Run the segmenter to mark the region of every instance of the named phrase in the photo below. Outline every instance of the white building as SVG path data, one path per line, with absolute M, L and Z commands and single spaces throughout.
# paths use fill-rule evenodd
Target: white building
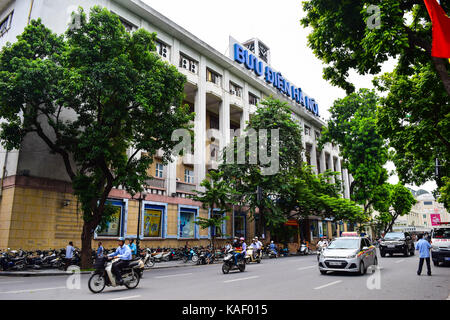
M 249 54 L 253 54 L 256 64 L 270 68 L 270 47 L 257 38 L 241 43 L 230 37 L 230 57 L 224 55 L 183 28 L 139 0 L 0 0 L 0 48 L 7 42 L 14 42 L 30 20 L 40 18 L 44 24 L 54 32 L 60 34 L 66 31 L 71 20 L 71 13 L 81 6 L 87 13 L 92 5 L 100 5 L 117 14 L 130 32 L 139 28 L 158 33 L 157 50 L 163 59 L 176 66 L 188 78 L 185 87 L 186 101 L 196 113 L 195 124 L 195 154 L 182 157 L 167 165 L 163 165 L 157 156 L 151 169 L 154 176 L 149 195 L 143 205 L 144 211 L 147 205 L 155 210 L 161 210 L 160 223 L 162 230 L 155 239 L 162 240 L 168 239 L 185 240 L 180 233 L 180 215 L 192 209 L 195 217 L 201 211 L 198 205 L 186 197 L 205 177 L 208 171 L 217 167 L 218 151 L 230 141 L 230 129 L 243 129 L 261 99 L 271 95 L 290 104 L 293 114 L 303 129 L 303 143 L 306 151 L 305 160 L 316 168 L 316 172 L 322 172 L 328 169 L 341 172 L 345 198 L 349 198 L 349 185 L 352 179 L 342 165 L 338 148 L 329 144 L 319 153 L 317 149 L 317 142 L 320 130 L 326 123 L 317 115 L 319 98 L 307 100 L 308 82 L 287 85 L 285 80 L 282 89 L 278 89 L 245 63 L 240 63 L 234 53 L 235 43 Z M 37 137 L 30 135 L 24 141 L 20 150 L 0 153 L 0 167 L 4 168 L 3 187 L 11 188 L 37 186 L 66 194 L 66 183 L 70 181 L 59 156 L 49 154 L 47 146 Z M 118 235 L 132 235 L 131 227 L 127 228 L 129 196 L 116 189 L 111 195 L 112 200 L 122 202 L 121 216 L 119 220 Z M 225 227 L 231 234 L 248 236 L 253 228 L 247 218 L 235 213 L 230 226 Z M 211 141 L 207 129 L 217 129 L 225 139 Z M 194 227 L 195 231 L 191 239 L 204 239 L 208 237 Z M 7 221 L 20 212 L 13 209 L 1 219 Z M 63 235 L 55 230 L 56 238 Z M 303 88 L 302 94 L 294 89 Z M 14 230 L 10 225 L 4 230 Z M 75 239 L 77 232 L 70 236 Z

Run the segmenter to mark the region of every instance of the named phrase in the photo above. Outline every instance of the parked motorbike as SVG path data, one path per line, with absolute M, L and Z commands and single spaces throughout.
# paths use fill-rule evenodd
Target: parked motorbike
M 184 252 L 183 262 L 185 263 L 190 260 L 195 263 L 197 262 L 199 257 L 198 256 L 197 252 L 193 249 L 188 249 L 188 250 Z
M 148 247 L 147 249 L 146 247 L 145 252 L 143 255 L 143 259 L 144 267 L 146 268 L 150 268 L 154 266 L 155 265 L 155 261 L 151 254 L 151 251 Z
M 232 249 L 228 251 L 223 260 L 222 271 L 224 274 L 228 274 L 230 270 L 238 269 L 241 273 L 245 271 L 246 262 L 245 261 L 245 257 L 239 257 L 237 261 L 237 265 L 235 264 L 235 260 L 234 256 L 236 252 L 234 252 L 236 251 Z
M 245 261 L 246 259 L 246 264 L 253 262 L 260 263 L 261 261 L 261 255 L 256 252 L 258 250 L 251 248 L 253 247 L 248 247 L 246 252 Z
M 99 293 L 103 291 L 106 286 L 110 286 L 114 287 L 119 286 L 114 275 L 112 272 L 112 265 L 115 260 L 110 260 L 106 257 L 100 257 L 102 258 L 97 258 L 94 265 L 95 269 L 88 282 L 88 286 L 91 292 L 95 293 Z M 140 273 L 143 268 L 143 263 L 141 260 L 131 261 L 128 267 L 121 270 L 121 273 L 123 281 L 123 285 L 130 289 L 136 288 L 138 286 L 140 279 Z

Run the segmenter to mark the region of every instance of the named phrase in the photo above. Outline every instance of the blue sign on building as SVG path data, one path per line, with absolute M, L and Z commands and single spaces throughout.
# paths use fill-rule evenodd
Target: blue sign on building
M 309 97 L 303 94 L 302 89 L 290 84 L 286 79 L 284 79 L 281 73 L 273 71 L 267 64 L 264 68 L 263 62 L 261 61 L 254 55 L 237 43 L 234 43 L 234 60 L 239 63 L 244 65 L 248 70 L 252 70 L 257 76 L 261 76 L 264 74 L 265 81 L 269 84 L 271 84 L 282 93 L 304 107 L 318 117 L 319 113 L 318 103 L 316 103 L 315 99 Z

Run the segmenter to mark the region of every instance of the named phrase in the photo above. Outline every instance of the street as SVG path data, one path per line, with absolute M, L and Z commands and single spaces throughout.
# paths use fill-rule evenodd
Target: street
M 87 284 L 90 275 L 85 274 L 81 275 L 81 289 L 68 289 L 66 285 L 68 277 L 64 276 L 22 277 L 0 277 L 0 300 L 41 299 L 66 299 L 70 300 L 83 299 L 130 300 L 140 299 L 157 300 L 198 300 L 254 299 L 273 300 L 333 299 L 356 300 L 368 299 L 375 300 L 405 299 L 410 300 L 443 300 L 450 299 L 450 270 L 448 266 L 432 267 L 432 276 L 426 276 L 426 267 L 421 276 L 417 276 L 418 256 L 404 257 L 400 255 L 382 258 L 378 255 L 380 269 L 378 273 L 368 273 L 364 276 L 342 273 L 330 273 L 323 275 L 319 274 L 315 255 L 273 259 L 264 259 L 261 264 L 248 264 L 245 272 L 232 271 L 227 276 L 222 273 L 220 264 L 149 270 L 145 272 L 138 287 L 132 290 L 121 287 L 116 288 L 108 287 L 100 294 L 92 294 L 89 290 Z

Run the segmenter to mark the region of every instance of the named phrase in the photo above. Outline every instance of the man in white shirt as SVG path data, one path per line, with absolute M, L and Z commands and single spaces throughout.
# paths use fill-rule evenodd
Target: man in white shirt
M 67 269 L 70 264 L 71 261 L 73 257 L 74 247 L 73 248 L 73 243 L 74 242 L 70 241 L 68 246 L 66 247 L 65 262 L 66 262 L 65 269 Z
M 262 244 L 259 240 L 258 237 L 255 237 L 257 248 L 257 254 L 260 255 L 261 255 Z

